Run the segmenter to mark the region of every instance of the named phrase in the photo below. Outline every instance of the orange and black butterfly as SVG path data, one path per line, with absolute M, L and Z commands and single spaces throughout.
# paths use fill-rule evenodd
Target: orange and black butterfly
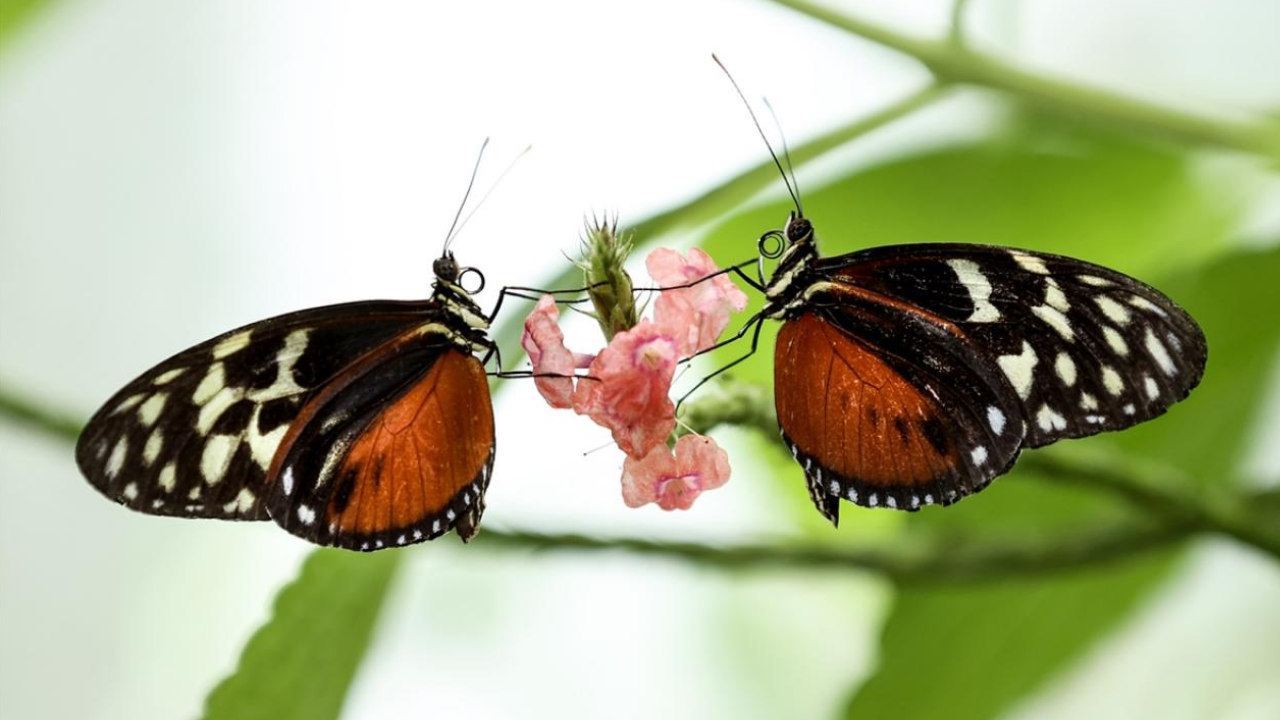
M 81 471 L 102 494 L 132 509 L 151 514 L 243 520 L 273 520 L 286 530 L 316 544 L 368 550 L 423 541 L 455 529 L 465 541 L 476 533 L 494 460 L 494 420 L 486 373 L 475 352 L 487 352 L 494 347 L 486 335 L 488 319 L 458 282 L 459 268 L 449 252 L 435 262 L 435 293 L 425 301 L 365 301 L 304 310 L 257 322 L 192 347 L 153 367 L 119 391 L 92 417 L 77 443 L 76 458 Z
M 766 304 L 728 344 L 752 331 L 751 352 L 755 351 L 764 319 L 782 321 L 774 352 L 774 401 L 783 440 L 805 472 L 812 501 L 824 516 L 837 523 L 841 499 L 863 506 L 915 510 L 927 504 L 947 505 L 980 490 L 1011 468 L 1021 450 L 1126 427 L 1157 417 L 1198 385 L 1208 356 L 1205 336 L 1188 313 L 1159 291 L 1124 274 L 1077 259 L 1026 250 L 972 244 L 926 244 L 876 247 L 835 257 L 820 257 L 814 227 L 802 212 L 799 196 L 774 156 L 796 206 L 784 228 L 760 237 L 760 279 L 735 271 L 765 294 Z M 770 278 L 764 279 L 763 258 L 777 260 Z
M 495 456 L 494 417 L 484 363 L 498 349 L 486 334 L 496 310 L 486 317 L 472 297 L 483 288 L 483 276 L 473 269 L 459 267 L 446 241 L 444 254 L 434 262 L 434 293 L 423 301 L 365 301 L 304 310 L 257 322 L 218 336 L 167 359 L 125 386 L 94 415 L 78 440 L 75 458 L 84 476 L 107 497 L 134 510 L 159 515 L 246 520 L 273 520 L 286 530 L 315 544 L 372 551 L 432 539 L 454 529 L 465 542 L 477 533 Z M 461 279 L 474 272 L 481 286 L 468 292 Z M 520 294 L 504 287 L 501 297 Z

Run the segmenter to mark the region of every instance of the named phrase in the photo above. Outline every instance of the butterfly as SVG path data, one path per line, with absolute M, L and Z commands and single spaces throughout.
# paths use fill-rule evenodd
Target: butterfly
M 925 505 L 948 505 L 976 492 L 1011 469 L 1021 450 L 1132 426 L 1161 415 L 1198 385 L 1207 361 L 1207 340 L 1194 318 L 1161 292 L 1127 275 L 1077 259 L 1022 249 L 972 244 L 920 244 L 877 247 L 834 257 L 821 257 L 813 224 L 804 216 L 799 194 L 769 147 L 796 206 L 783 229 L 761 236 L 758 281 L 736 269 L 736 273 L 765 294 L 765 306 L 722 346 L 741 338 L 754 327 L 749 355 L 755 351 L 764 319 L 781 321 L 774 352 L 774 399 L 782 440 L 804 471 L 811 500 L 822 515 L 837 524 L 841 499 L 861 506 L 916 510 Z M 763 260 L 777 261 L 771 276 L 764 278 Z
M 92 417 L 78 440 L 75 459 L 86 479 L 107 497 L 134 510 L 157 515 L 244 520 L 273 520 L 287 531 L 313 543 L 368 551 L 429 540 L 454 529 L 465 542 L 477 533 L 495 455 L 494 416 L 484 364 L 474 353 L 495 350 L 486 333 L 489 321 L 459 279 L 465 272 L 447 249 L 434 263 L 434 294 L 424 301 L 364 301 L 303 310 L 263 320 L 215 337 L 163 361 L 122 388 Z
M 818 255 L 814 227 L 805 217 L 793 213 L 782 234 L 786 246 L 765 289 L 766 304 L 759 317 L 782 321 L 774 352 L 775 405 L 784 442 L 805 471 L 810 496 L 821 514 L 836 523 L 841 498 L 863 506 L 914 510 L 929 504 L 947 505 L 981 489 L 1011 468 L 1022 449 L 1124 428 L 1158 417 L 1196 388 L 1204 372 L 1208 349 L 1202 330 L 1186 311 L 1156 289 L 1114 270 L 1059 255 L 986 245 L 938 244 L 883 246 L 826 259 Z
M 477 533 L 495 458 L 494 416 L 485 364 L 500 351 L 486 333 L 507 296 L 537 299 L 529 293 L 577 294 L 580 290 L 541 290 L 519 287 L 502 287 L 493 311 L 486 316 L 473 298 L 485 285 L 479 270 L 460 267 L 449 246 L 471 215 L 459 222 L 476 179 L 486 139 L 439 258 L 433 262 L 433 294 L 424 301 L 364 301 L 309 309 L 270 318 L 224 333 L 161 362 L 122 388 L 93 415 L 77 441 L 76 460 L 83 475 L 107 497 L 134 510 L 157 515 L 238 520 L 273 520 L 288 532 L 319 545 L 367 551 L 422 542 L 455 530 L 465 543 Z M 490 373 L 502 377 L 540 377 L 526 371 L 503 372 Z M 463 286 L 468 274 L 479 280 L 474 290 Z

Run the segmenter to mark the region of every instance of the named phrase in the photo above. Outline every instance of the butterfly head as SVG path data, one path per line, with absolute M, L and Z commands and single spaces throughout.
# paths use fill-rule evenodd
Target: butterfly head
M 817 258 L 816 240 L 812 224 L 801 213 L 793 211 L 783 229 L 770 231 L 760 238 L 759 248 L 761 278 L 764 272 L 764 262 L 765 258 L 777 260 L 765 288 L 768 304 L 764 314 L 769 317 L 783 317 L 799 300 L 807 284 L 806 276 L 811 262 Z
M 788 246 L 791 247 L 806 243 L 813 243 L 814 239 L 813 227 L 809 220 L 801 215 L 793 211 L 784 229 L 785 238 Z
M 433 299 L 442 304 L 451 317 L 459 322 L 459 327 L 483 330 L 488 329 L 488 322 L 473 297 L 484 289 L 485 277 L 477 268 L 459 266 L 452 252 L 447 251 L 433 262 L 433 270 L 435 275 Z
M 444 254 L 433 262 L 433 271 L 438 281 L 455 284 L 458 282 L 461 270 L 452 252 L 446 250 Z

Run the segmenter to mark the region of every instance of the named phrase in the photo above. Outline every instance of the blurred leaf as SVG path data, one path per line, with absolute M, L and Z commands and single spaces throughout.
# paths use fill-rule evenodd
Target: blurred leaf
M 1169 552 L 1153 558 L 1104 570 L 972 586 L 956 586 L 901 591 L 883 636 L 881 668 L 861 689 L 847 708 L 847 718 L 946 718 L 950 720 L 977 720 L 994 717 L 1035 688 L 1054 670 L 1089 647 L 1102 633 L 1111 629 L 1165 577 L 1172 566 Z
M 38 12 L 44 10 L 46 6 L 54 4 L 49 0 L 7 0 L 0 4 L 0 52 L 5 48 L 32 17 Z
M 278 594 L 271 619 L 255 633 L 243 650 L 236 671 L 213 689 L 206 700 L 205 720 L 252 720 L 259 718 L 278 720 L 322 720 L 339 718 L 346 693 L 369 642 L 390 581 L 401 558 L 401 551 L 362 553 L 326 549 L 314 551 L 305 562 L 298 577 Z

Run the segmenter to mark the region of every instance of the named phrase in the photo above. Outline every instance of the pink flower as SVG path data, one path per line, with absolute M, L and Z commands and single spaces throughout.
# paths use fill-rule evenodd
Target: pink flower
M 680 356 L 686 357 L 715 344 L 729 321 L 731 311 L 740 311 L 745 308 L 748 298 L 726 275 L 720 275 L 692 286 L 661 291 L 655 303 L 655 322 L 663 330 L 678 339 Z M 687 260 L 674 250 L 658 247 L 645 259 L 648 272 L 658 285 L 669 287 L 689 284 L 714 274 L 720 270 L 707 253 L 697 248 L 690 249 Z
M 580 380 L 572 398 L 575 412 L 588 415 L 596 423 L 611 430 L 617 446 L 630 456 L 642 456 L 669 436 L 675 425 L 674 404 L 668 396 L 679 355 L 677 342 L 648 320 L 642 320 L 633 328 L 615 335 L 612 341 L 591 363 L 588 373 L 591 379 Z
M 627 454 L 622 475 L 624 501 L 633 508 L 652 502 L 666 510 L 689 509 L 700 493 L 727 483 L 730 471 L 727 455 L 711 438 L 687 435 L 676 442 L 674 452 L 665 445 L 675 426 L 674 404 L 669 395 L 678 361 L 715 344 L 729 321 L 731 311 L 744 309 L 748 298 L 727 276 L 717 275 L 718 269 L 707 253 L 693 248 L 686 258 L 669 249 L 656 249 L 647 259 L 648 272 L 660 286 L 673 288 L 661 292 L 655 303 L 654 320 L 635 320 L 635 312 L 620 312 L 618 306 L 631 298 L 631 281 L 620 266 L 630 247 L 597 243 L 589 248 L 582 267 L 588 268 L 588 278 L 601 265 L 608 292 L 595 292 L 592 297 L 602 328 L 614 338 L 597 356 L 575 354 L 565 347 L 563 334 L 557 326 L 559 311 L 552 296 L 542 296 L 526 321 L 521 343 L 528 354 L 535 373 L 566 376 L 535 378 L 536 386 L 550 405 L 588 415 L 594 422 L 609 429 L 617 446 Z M 574 370 L 589 366 L 588 376 L 574 378 Z
M 719 487 L 727 482 L 730 472 L 727 454 L 712 438 L 686 434 L 676 442 L 674 454 L 664 445 L 656 447 L 639 459 L 629 456 L 624 463 L 622 482 L 624 500 L 629 507 L 639 507 L 650 502 L 657 503 L 663 510 L 688 509 L 702 492 Z
M 557 408 L 571 408 L 574 389 L 573 375 L 575 368 L 588 366 L 593 357 L 573 353 L 565 347 L 563 334 L 557 323 L 559 312 L 553 296 L 544 294 L 526 320 L 521 344 L 531 360 L 534 374 L 559 374 L 567 377 L 535 377 L 535 386 L 550 405 Z

